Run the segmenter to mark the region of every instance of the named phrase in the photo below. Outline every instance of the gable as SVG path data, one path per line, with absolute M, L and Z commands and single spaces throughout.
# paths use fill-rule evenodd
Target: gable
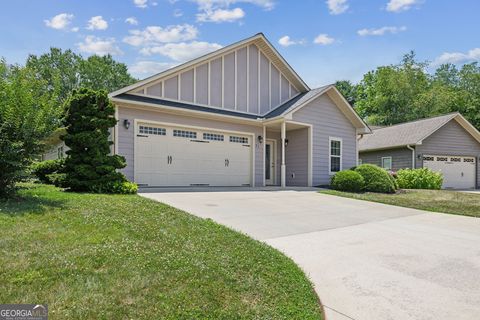
M 309 89 L 298 76 L 261 34 L 249 40 L 221 49 L 213 53 L 162 73 L 129 88 L 112 93 L 113 96 L 124 93 L 171 100 L 258 115 L 263 115 L 276 108 L 301 92 L 305 92 Z
M 423 140 L 419 148 L 423 152 L 436 152 L 458 154 L 472 153 L 472 155 L 480 154 L 480 142 L 475 139 L 456 119 L 453 119 Z

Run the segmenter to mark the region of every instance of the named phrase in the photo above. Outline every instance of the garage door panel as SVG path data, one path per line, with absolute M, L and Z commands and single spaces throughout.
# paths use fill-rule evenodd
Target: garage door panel
M 473 189 L 476 185 L 476 157 L 455 156 L 435 155 L 423 155 L 423 166 L 432 170 L 443 174 L 444 181 L 443 182 L 442 188 L 463 189 Z
M 149 134 L 153 129 L 146 130 L 148 138 L 144 139 L 138 135 L 136 139 L 135 172 L 135 178 L 138 183 L 147 184 L 151 186 L 183 186 L 200 185 L 223 186 L 238 186 L 251 184 L 252 156 L 252 147 L 244 144 L 249 142 L 249 136 L 236 135 L 232 141 L 230 133 L 186 128 L 180 126 L 164 127 L 163 135 L 153 136 Z M 150 128 L 150 124 L 140 124 L 144 128 Z M 156 129 L 157 134 L 160 129 Z

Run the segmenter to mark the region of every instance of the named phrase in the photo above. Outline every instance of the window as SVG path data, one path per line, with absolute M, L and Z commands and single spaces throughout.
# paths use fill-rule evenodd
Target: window
M 249 144 L 248 143 L 248 138 L 246 137 L 230 136 L 229 141 L 235 143 Z
M 203 139 L 205 140 L 220 141 L 224 141 L 224 135 L 220 134 L 207 133 L 203 133 Z
M 330 170 L 330 174 L 333 174 L 337 172 L 342 170 L 342 139 L 338 138 L 331 138 L 329 139 L 330 149 L 330 159 L 329 164 Z
M 383 168 L 386 170 L 392 170 L 392 157 L 382 157 L 381 163 Z
M 143 134 L 158 135 L 166 135 L 166 129 L 162 128 L 145 126 L 140 125 L 139 128 L 139 133 Z
M 174 130 L 173 132 L 173 136 L 178 137 L 190 138 L 195 139 L 197 138 L 197 133 L 192 131 L 178 130 Z

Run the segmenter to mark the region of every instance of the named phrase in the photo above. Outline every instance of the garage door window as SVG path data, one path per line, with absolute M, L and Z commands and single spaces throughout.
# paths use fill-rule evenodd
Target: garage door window
M 173 136 L 178 137 L 188 138 L 195 139 L 197 138 L 197 133 L 192 131 L 180 130 L 174 130 L 173 132 Z
M 392 157 L 382 157 L 382 168 L 384 168 L 386 170 L 392 170 Z
M 139 126 L 139 133 L 143 134 L 160 135 L 166 135 L 166 129 L 164 128 L 153 127 L 147 126 Z
M 235 143 L 249 144 L 248 143 L 248 138 L 244 137 L 232 136 L 230 136 L 230 140 L 228 141 Z
M 204 140 L 219 141 L 224 141 L 224 135 L 220 134 L 207 133 L 203 133 L 203 138 Z
M 342 140 L 339 138 L 331 138 L 329 139 L 330 143 L 330 159 L 329 164 L 330 170 L 330 174 L 333 174 L 342 170 Z

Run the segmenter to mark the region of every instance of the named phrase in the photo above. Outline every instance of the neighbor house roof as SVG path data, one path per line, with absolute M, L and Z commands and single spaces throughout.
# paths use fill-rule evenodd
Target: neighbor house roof
M 372 134 L 364 136 L 359 139 L 359 151 L 375 150 L 421 144 L 423 140 L 427 138 L 450 121 L 454 119 L 478 141 L 480 142 L 480 134 L 460 113 L 457 112 L 448 114 L 394 125 L 377 129 L 373 129 Z

